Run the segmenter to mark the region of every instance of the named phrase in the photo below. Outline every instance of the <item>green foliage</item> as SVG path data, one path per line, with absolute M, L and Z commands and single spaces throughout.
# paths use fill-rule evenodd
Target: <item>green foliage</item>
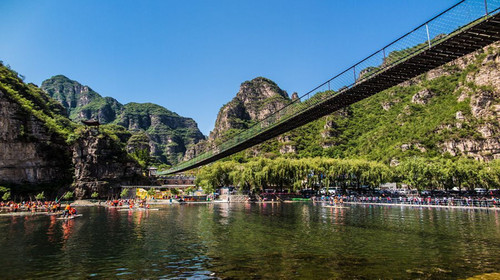
M 122 198 L 123 198 L 127 197 L 129 193 L 129 189 L 127 188 L 125 188 L 121 191 L 120 196 Z
M 147 149 L 137 149 L 130 153 L 129 152 L 130 157 L 139 163 L 140 166 L 144 169 L 148 167 L 152 161 L 152 156 L 151 158 L 150 154 Z
M 3 193 L 2 198 L 2 200 L 6 201 L 10 199 L 11 197 L 11 195 L 10 188 L 4 187 L 5 186 L 0 186 L 0 193 Z
M 171 194 L 174 195 L 178 195 L 180 193 L 178 189 L 172 188 L 174 189 L 170 189 Z
M 66 192 L 62 197 L 63 199 L 68 200 L 72 198 L 73 198 L 74 193 L 70 191 Z
M 156 190 L 155 188 L 151 188 L 147 191 L 147 195 L 151 197 L 152 197 L 156 194 Z
M 95 198 L 94 199 L 99 197 L 99 196 L 98 192 L 94 192 L 91 194 L 91 198 Z
M 10 200 L 11 196 L 11 192 L 9 191 L 7 192 L 5 192 L 2 196 L 2 200 L 6 201 Z
M 273 160 L 262 158 L 255 158 L 244 163 L 229 161 L 216 162 L 210 165 L 202 167 L 197 174 L 196 184 L 202 187 L 205 192 L 209 193 L 220 187 L 233 185 L 245 190 L 254 191 L 271 188 L 279 190 L 284 189 L 297 190 L 302 188 L 339 187 L 345 189 L 355 189 L 364 186 L 374 188 L 388 182 L 400 182 L 405 183 L 420 191 L 438 189 L 448 190 L 454 187 L 472 190 L 477 187 L 496 188 L 500 187 L 500 161 L 494 161 L 487 163 L 466 159 L 453 160 L 440 158 L 428 159 L 421 157 L 413 157 L 409 158 L 396 167 L 390 167 L 380 162 L 357 159 L 307 158 L 295 159 L 281 157 Z
M 206 193 L 212 192 L 217 188 L 225 186 L 234 185 L 246 190 L 257 191 L 268 188 L 296 190 L 305 187 L 316 188 L 335 185 L 345 188 L 366 185 L 374 187 L 393 179 L 393 173 L 385 164 L 363 160 L 316 158 L 290 159 L 281 157 L 273 160 L 262 158 L 253 159 L 244 163 L 240 163 L 232 161 L 216 162 L 200 169 L 197 175 L 196 184 L 202 187 Z
M 67 118 L 63 115 L 65 110 L 57 101 L 49 97 L 41 90 L 33 84 L 26 84 L 19 78 L 17 73 L 0 64 L 0 90 L 11 99 L 16 102 L 27 112 L 43 122 L 50 132 L 56 133 L 64 137 L 68 136 L 74 128 L 74 124 Z M 25 128 L 21 132 L 22 136 L 27 137 Z
M 44 192 L 42 190 L 42 192 L 37 194 L 35 197 L 36 200 L 44 200 L 45 198 Z

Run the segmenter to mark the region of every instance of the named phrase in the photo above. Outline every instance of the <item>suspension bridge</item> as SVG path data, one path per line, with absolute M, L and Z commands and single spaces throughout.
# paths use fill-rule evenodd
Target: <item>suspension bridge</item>
M 500 40 L 500 0 L 463 0 L 357 63 L 301 96 L 286 106 L 271 113 L 254 125 L 207 151 L 164 172 L 158 175 L 168 175 L 192 169 L 218 160 L 258 144 L 301 126 L 417 76 L 482 48 L 490 44 Z

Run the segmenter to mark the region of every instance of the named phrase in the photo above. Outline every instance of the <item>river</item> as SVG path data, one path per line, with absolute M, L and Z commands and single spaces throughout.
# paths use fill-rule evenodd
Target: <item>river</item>
M 82 217 L 66 222 L 45 215 L 9 217 L 0 217 L 0 279 L 85 279 L 136 279 L 141 278 L 162 279 L 221 279 L 388 279 L 461 279 L 480 274 L 500 271 L 500 211 L 355 205 L 344 208 L 326 208 L 320 204 L 304 203 L 263 204 L 223 203 L 217 204 L 195 204 L 154 206 L 159 211 L 120 211 L 116 209 L 100 207 L 79 207 Z

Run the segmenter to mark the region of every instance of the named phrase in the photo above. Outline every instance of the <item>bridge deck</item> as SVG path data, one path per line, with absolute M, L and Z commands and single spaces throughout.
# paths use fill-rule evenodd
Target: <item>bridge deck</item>
M 343 89 L 315 105 L 287 118 L 287 119 L 276 124 L 272 124 L 266 129 L 247 139 L 238 139 L 239 143 L 201 159 L 180 165 L 164 173 L 171 174 L 192 169 L 215 161 L 253 146 L 336 111 L 391 87 L 401 83 L 484 47 L 490 44 L 500 40 L 500 14 L 497 13 L 462 28 L 438 42 L 433 43 L 431 47 L 423 50 L 392 66 L 380 70 L 377 74 L 365 79 L 358 81 L 351 86 Z

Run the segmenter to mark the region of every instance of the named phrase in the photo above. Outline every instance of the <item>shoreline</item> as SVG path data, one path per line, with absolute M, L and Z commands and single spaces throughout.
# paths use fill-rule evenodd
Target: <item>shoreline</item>
M 410 204 L 388 203 L 371 203 L 351 202 L 345 202 L 342 204 L 357 205 L 367 205 L 388 206 L 409 207 L 418 208 L 434 208 L 455 209 L 461 209 L 482 210 L 488 210 L 499 211 L 500 207 L 489 207 L 467 206 L 459 206 L 437 205 L 426 205 Z

